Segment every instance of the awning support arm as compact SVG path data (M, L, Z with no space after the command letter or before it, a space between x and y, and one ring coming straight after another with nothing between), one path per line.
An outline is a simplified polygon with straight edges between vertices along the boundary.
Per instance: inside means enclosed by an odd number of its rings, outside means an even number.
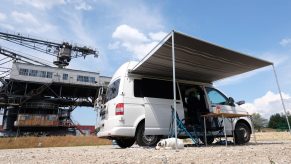
M176 81L175 66L175 51L174 36L174 29L172 32L172 59L173 75L173 99L174 115L175 116L174 119L175 137L175 148L177 152L177 116L176 101Z
M291 134L290 125L288 118L288 117L285 105L282 94L278 79L274 64L272 64L273 70L275 77L278 89L280 95L281 101L284 111L288 127L289 131L290 135Z

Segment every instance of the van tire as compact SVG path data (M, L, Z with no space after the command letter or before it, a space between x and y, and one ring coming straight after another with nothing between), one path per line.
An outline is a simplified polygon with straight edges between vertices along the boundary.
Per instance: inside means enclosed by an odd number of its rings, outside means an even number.
M118 146L122 148L127 148L132 146L135 142L135 138L117 138L119 139L115 139Z
M145 129L145 125L144 121L142 122L141 122L137 129L136 136L136 141L139 146L147 146L151 147L156 146L157 142L158 143L160 139L160 137L156 135L151 135L145 136L144 133Z
M251 133L251 130L247 124L243 122L239 122L236 124L235 131L235 143L239 145L244 144L248 142L249 142Z

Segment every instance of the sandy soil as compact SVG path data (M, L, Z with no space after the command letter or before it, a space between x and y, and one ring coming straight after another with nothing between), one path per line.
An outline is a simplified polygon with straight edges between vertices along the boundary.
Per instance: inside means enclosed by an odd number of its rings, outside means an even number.
M101 163L171 163L291 163L291 137L290 133L284 132L267 132L265 133L256 133L257 144L255 144L253 135L251 142L246 145L240 146L236 145L236 146L231 145L227 147L223 145L212 145L207 147L203 146L199 147L187 147L177 152L174 150L156 150L152 148L143 148L136 145L130 148L122 149L115 145L101 146L67 147L38 148L16 149L4 149L0 150L0 163L30 163Z
M259 141L256 145L252 141L248 145L240 146L230 146L226 147L221 145L217 146L201 147L188 147L177 152L174 150L156 150L152 148L142 148L134 145L132 148L122 149L117 148L117 146L103 146L97 147L93 146L85 147L70 147L48 148L17 149L0 150L0 163L79 163L153 163L228 163L273 163L271 162L280 163L291 163L291 141Z

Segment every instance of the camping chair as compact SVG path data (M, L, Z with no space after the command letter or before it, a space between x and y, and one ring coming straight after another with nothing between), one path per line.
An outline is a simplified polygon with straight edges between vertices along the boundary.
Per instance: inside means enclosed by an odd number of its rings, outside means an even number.
M198 138L194 127L193 130L193 134L190 133L186 128L183 122L184 120L185 119L181 120L180 119L178 115L176 111L177 127L177 135L178 135L183 132L185 132L188 137L191 138L192 142L197 146L199 146L199 138ZM170 113L172 113L170 126L169 131L168 137L171 138L169 137L174 137L175 135L174 123L175 117L174 113L174 109L171 105L172 112Z

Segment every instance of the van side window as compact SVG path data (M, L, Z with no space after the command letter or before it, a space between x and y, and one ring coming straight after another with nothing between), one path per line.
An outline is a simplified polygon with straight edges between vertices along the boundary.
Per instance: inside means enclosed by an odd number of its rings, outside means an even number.
M149 79L136 80L138 79L134 80L134 96L137 97L147 97L158 98L169 99L173 99L173 83L174 82L161 80ZM177 88L176 95L177 100L179 100L180 99L178 90L178 86Z
M134 82L134 96L137 97L143 97L142 92L142 80L139 80L135 79Z
M228 100L225 95L224 95L219 91L213 88L206 87L206 92L207 90L208 97L211 102L211 104L215 104L226 105L228 101Z
M118 93L120 81L120 79L119 79L115 81L111 84L109 86L107 90L106 97L106 101L108 101L116 97Z

